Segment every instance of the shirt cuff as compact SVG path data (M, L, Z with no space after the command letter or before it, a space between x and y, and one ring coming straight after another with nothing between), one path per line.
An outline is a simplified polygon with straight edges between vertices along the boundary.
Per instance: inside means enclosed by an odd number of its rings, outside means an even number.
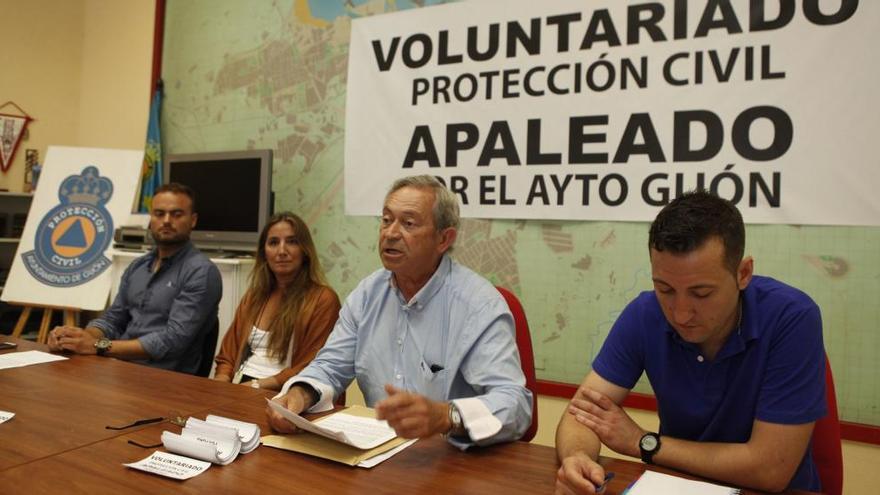
M493 436L501 430L502 424L500 420L494 416L485 404L479 399L475 397L471 398L459 399L452 401L458 410L470 438L475 443Z
M309 413L317 413L332 410L334 406L333 404L334 392L332 388L328 385L316 380L308 378L302 378L295 376L285 382L281 390L273 399L281 397L287 394L292 386L297 383L304 383L312 386L319 396L319 401L310 408L302 412Z
M84 328L93 327L99 329L102 333L105 338L112 340L116 340L118 336L114 332L113 328L105 324L100 320L96 319L89 322L87 324Z

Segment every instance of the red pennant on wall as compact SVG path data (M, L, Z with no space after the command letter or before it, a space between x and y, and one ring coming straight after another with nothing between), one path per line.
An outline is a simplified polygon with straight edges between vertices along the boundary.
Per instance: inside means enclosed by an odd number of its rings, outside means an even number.
M0 113L0 169L5 173L12 164L15 154L29 122L33 120L28 114L12 101L8 101L0 106L0 110L8 106L13 106L22 115Z

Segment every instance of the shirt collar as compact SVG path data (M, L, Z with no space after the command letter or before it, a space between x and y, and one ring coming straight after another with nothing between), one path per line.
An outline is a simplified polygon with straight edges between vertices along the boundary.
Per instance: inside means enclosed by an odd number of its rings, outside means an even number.
M162 263L169 266L174 264L178 260L184 258L194 247L191 241L187 241L180 249L170 256L162 259ZM150 261L154 261L158 256L158 250L155 246L148 254Z
M754 291L750 291L748 287L741 292L742 315L737 329L730 334L715 358L716 360L726 358L737 354L744 351L748 343L753 340L760 338L760 334L758 326L758 316L754 310L756 304ZM684 341L669 322L665 321L665 329L679 345L697 347Z
M437 268L429 280L415 295L409 302L406 302L402 294L396 285L392 271L388 271L389 284L396 294L402 305L409 308L421 308L438 292L445 282L447 275L451 272L452 264L451 258L446 254L444 254Z

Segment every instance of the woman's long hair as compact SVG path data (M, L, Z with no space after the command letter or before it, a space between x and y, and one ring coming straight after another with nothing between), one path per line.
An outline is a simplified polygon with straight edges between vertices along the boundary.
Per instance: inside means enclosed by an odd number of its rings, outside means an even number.
M286 287L276 316L265 330L269 333L268 348L270 356L277 358L279 362L284 362L291 347L291 339L294 339L294 348L298 346L304 330L302 326L309 318L315 307L321 288L327 285L309 229L303 220L294 213L286 211L274 215L261 231L255 264L250 276L250 283L245 299L248 303L246 311L246 320L255 325L262 309L277 286L277 280L268 263L266 255L266 243L270 228L281 222L287 222L293 227L294 234L302 252L302 264L291 284Z

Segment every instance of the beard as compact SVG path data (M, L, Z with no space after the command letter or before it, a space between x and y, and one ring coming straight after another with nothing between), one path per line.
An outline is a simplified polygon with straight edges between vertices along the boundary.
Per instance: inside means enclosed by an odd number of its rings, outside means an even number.
M189 241L189 232L186 233L174 232L164 234L157 232L151 232L154 242L158 246L169 247L182 245Z

